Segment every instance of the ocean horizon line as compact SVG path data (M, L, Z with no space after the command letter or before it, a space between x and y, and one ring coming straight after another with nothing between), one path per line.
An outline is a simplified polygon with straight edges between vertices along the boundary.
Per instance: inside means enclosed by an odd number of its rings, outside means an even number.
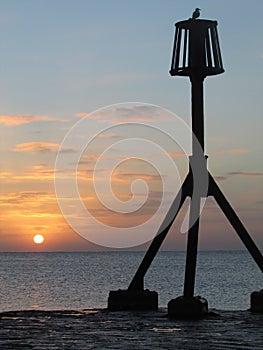
M75 250L71 251L67 250L61 250L47 251L43 250L35 251L0 251L0 254L13 253L64 253L113 253L115 252L120 253L124 252L131 253L142 253L147 251L147 249L143 250L137 250L117 249L110 249L108 250ZM198 251L198 252L202 253L209 252L245 252L250 253L245 249L203 249ZM169 253L169 252L174 253L186 253L186 250L159 250L160 253L164 252ZM263 252L262 248L260 251Z

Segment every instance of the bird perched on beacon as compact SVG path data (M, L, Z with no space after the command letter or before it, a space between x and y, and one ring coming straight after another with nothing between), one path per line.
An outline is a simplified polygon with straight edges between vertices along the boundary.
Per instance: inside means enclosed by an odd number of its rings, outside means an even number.
M192 19L195 19L199 17L200 15L200 9L198 8L196 8L192 15Z

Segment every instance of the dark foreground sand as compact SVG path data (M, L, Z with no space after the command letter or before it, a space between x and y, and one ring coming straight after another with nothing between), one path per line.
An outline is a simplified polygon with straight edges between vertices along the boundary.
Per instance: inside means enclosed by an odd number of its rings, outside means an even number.
M105 310L57 311L25 311L0 313L0 350L13 349L46 349L50 350L57 349L76 349L80 350L91 349L180 349L254 349L263 349L263 315L251 313L247 311L217 311L213 312L205 319L196 321L170 320L166 317L166 310L162 309L155 312L109 312Z

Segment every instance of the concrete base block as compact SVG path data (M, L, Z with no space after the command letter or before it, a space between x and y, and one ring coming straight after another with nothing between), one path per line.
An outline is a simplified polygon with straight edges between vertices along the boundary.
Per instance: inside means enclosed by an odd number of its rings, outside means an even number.
M112 311L121 310L154 310L158 309L158 293L155 291L144 290L140 291L128 290L118 290L116 291L110 291L108 299L108 309Z
M198 296L194 297L187 297L181 296L176 298L169 301L168 306L168 315L169 317L178 318L185 318L189 319L194 318L201 318L207 315L208 313L208 304L207 300Z
M251 306L250 310L253 312L263 313L263 289L259 291L255 291L251 293Z

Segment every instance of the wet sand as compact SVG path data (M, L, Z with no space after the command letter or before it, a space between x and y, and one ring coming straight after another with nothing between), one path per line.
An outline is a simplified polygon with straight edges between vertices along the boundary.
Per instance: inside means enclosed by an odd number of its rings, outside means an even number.
M263 349L263 314L253 314L248 311L223 311L213 310L206 319L189 321L183 320L168 320L165 308L151 312L109 312L105 310L88 310L38 311L21 311L0 313L0 350L13 349L46 349L50 350L57 349L128 349L185 349Z

